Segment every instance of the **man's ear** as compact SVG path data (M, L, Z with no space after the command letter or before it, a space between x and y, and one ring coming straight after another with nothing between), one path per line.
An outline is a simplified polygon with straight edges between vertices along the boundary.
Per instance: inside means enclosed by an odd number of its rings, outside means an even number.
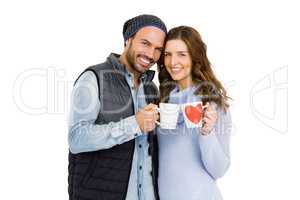
M124 44L125 48L127 46L131 39L132 38L130 38L126 40Z
M132 38L127 39L124 43L124 44L125 50L126 48L131 41Z

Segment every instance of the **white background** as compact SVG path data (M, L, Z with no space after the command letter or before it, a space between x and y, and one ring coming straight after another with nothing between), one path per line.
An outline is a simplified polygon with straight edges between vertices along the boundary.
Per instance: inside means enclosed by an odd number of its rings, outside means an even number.
M18 1L12 0L0 2L0 29L1 103L0 160L0 199L62 200L67 198L67 157L68 153L67 130L68 104L73 81L87 67L104 61L111 51L121 53L123 48L122 25L128 19L139 14L148 13L157 15L163 19L169 28L180 25L191 25L200 32L208 47L208 54L217 75L223 82L233 100L231 108L234 126L231 147L232 164L228 172L218 183L225 200L282 199L300 199L300 194L295 190L299 188L300 172L299 132L295 123L299 109L296 80L300 63L296 56L299 52L299 7L291 1L164 1L88 1Z

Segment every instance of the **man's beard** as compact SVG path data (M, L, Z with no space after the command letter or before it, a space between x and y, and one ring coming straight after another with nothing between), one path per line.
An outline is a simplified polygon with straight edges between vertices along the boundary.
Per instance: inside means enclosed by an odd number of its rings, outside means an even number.
M126 53L126 57L127 61L130 66L129 66L131 69L136 71L140 73L144 73L139 71L137 65L136 67L135 58L135 53L132 49L132 45L130 41L128 52Z

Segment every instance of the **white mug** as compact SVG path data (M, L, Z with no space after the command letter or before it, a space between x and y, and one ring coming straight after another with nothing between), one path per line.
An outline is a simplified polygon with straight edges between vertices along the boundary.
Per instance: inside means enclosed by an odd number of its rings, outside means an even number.
M160 103L159 106L158 110L160 114L160 122L157 122L157 124L159 124L161 128L166 129L176 129L177 123L178 118L180 109L180 105L176 104L168 103Z

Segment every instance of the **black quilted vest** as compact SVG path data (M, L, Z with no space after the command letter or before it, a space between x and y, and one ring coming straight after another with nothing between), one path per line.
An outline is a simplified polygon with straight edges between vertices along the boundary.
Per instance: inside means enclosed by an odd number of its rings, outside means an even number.
M69 173L68 179L69 187L68 185L69 200L125 200L129 181L134 150L135 142L136 141L132 140L109 149L75 154L69 153L69 165L68 169ZM95 124L105 124L111 122L116 122L127 117L134 115L134 106L129 86L126 81L125 76L126 68L118 60L118 55L111 54L104 63L87 68L83 73L88 70L93 72L96 76L98 84L99 97L101 105L101 109ZM149 153L152 157L152 177L156 199L159 199L158 194L157 180L158 164L158 151L156 134L148 133ZM144 82L144 89L147 103L157 103L158 97L158 92L156 87L152 81L155 72L148 69L146 79Z

